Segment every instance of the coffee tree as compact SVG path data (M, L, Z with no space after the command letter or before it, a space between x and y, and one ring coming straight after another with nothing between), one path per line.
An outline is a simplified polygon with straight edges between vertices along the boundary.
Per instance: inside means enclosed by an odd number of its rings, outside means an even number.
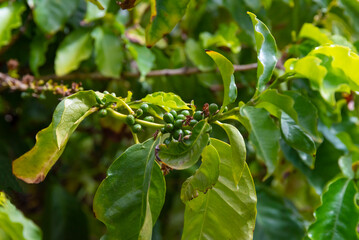
M0 61L7 60L7 73L0 73L1 88L6 94L0 98L0 113L4 115L3 133L8 132L14 117L27 116L19 110L11 110L11 96L21 93L20 102L32 101L26 107L56 103L56 96L61 95L61 100L53 111L51 124L49 114L42 120L48 125L36 134L36 143L29 151L11 150L12 134L2 136L0 140L9 142L0 153L3 176L0 185L10 197L0 192L0 235L5 239L85 239L94 238L115 239L358 239L359 117L358 99L359 83L358 29L355 23L359 9L358 1L230 1L192 0L164 1L108 0L72 1L35 1L6 1L0 4ZM22 197L27 197L14 176L23 181L22 188L46 202L41 225L39 215L20 205ZM28 184L48 185L45 198ZM40 225L41 229L10 202L10 198ZM20 152L10 167L10 152ZM105 161L106 149L114 159ZM65 80L74 80L71 86ZM30 50L19 53L22 48ZM89 132L82 136L84 129Z

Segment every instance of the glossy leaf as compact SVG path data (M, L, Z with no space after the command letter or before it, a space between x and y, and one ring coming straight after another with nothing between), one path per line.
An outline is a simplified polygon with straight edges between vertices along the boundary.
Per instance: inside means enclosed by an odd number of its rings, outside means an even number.
M86 22L90 22L100 18L104 17L107 11L108 7L110 3L110 0L88 0L86 14L84 19Z
M355 195L359 192L353 180L341 178L330 183L326 192L322 196L322 204L315 212L316 221L309 227L308 234L309 237L314 240L329 239L357 239L357 226L359 219L359 209L355 202Z
M25 217L22 212L17 209L5 196L4 192L0 192L0 230L3 230L7 236L11 239L22 240L29 240L27 239L36 240L42 240L42 234L40 228L33 223L33 222Z
M90 33L86 30L81 29L73 32L65 38L58 48L56 53L55 64L55 71L57 75L61 76L71 72L72 71L77 69L82 61L87 59L91 56L92 50L92 43Z
M159 0L151 0L151 19L149 23L146 28L146 46L151 47L166 34L170 32L181 19L184 15L186 11L189 0L179 0L175 1Z
M97 111L93 107L98 104L96 100L95 93L92 91L83 91L72 95L66 98L59 103L54 112L53 117L52 125L54 137L57 143L59 150L65 144L73 132L78 126L82 121L85 118L95 111Z
M241 114L249 119L250 125L251 126L250 139L254 146L257 152L257 156L262 159L265 163L267 167L267 177L273 173L277 164L278 160L279 143L278 142L280 138L280 131L269 116L268 112L263 109L258 109L250 106L246 106L241 109Z
M331 44L333 43L325 33L323 32L317 27L310 23L305 23L302 27L302 28L299 34L299 37L304 38L309 38L319 43L320 45Z
M12 2L6 1L0 4L0 48L5 45L6 45L10 42L11 38L11 30L20 27L22 23L21 16L21 14L25 11L26 7L22 3L18 2Z
M148 72L149 73L153 66L154 66L155 56L151 51L150 49L146 48L146 47L131 43L127 43L127 47L131 54L137 63L138 69L140 71L141 75L141 80L145 80L144 79Z
M179 96L172 93L158 92L154 92L156 93L149 94L144 98L141 100L144 102L159 106L167 111L169 111L172 109L177 110L186 109L190 109L187 105Z
M218 153L216 149L212 145L208 145L203 149L202 154L202 161L201 165L197 170L194 175L190 177L183 183L181 191L181 200L185 203L199 196L199 192L205 193L215 185L218 179L219 175L219 169L220 161Z
M186 41L185 48L186 54L191 61L202 71L207 71L215 68L215 66L213 62L210 58L205 52L203 48L193 39L189 39Z
M220 173L218 181L213 188L208 190L206 194L200 193L198 197L186 203L184 226L182 239L252 239L256 215L256 202L257 200L253 180L247 165L245 165L243 173L238 185L234 182L232 171L233 163L231 147L227 144L216 139L211 139L211 142L218 152L220 159Z
M139 239L141 234L144 239L150 239L152 232L152 226L148 230L148 219L152 225L152 218L149 200L151 195L150 192L151 178L155 160L155 148L158 142L150 139L143 143L134 145L127 149L119 158L114 161L108 170L106 179L100 185L95 195L93 207L97 218L105 224L107 228L107 237L110 239ZM155 207L151 210L159 209Z
M43 31L48 34L53 34L62 28L69 18L74 12L79 4L79 0L64 0L60 1L54 0L37 0L33 2L35 3L35 7L33 11L34 15L34 19L38 27Z
M213 51L207 50L206 53L213 59L216 64L217 65L222 77L224 89L224 97L222 106L224 107L231 103L232 103L236 100L237 96L237 89L233 73L234 73L234 68L232 63L226 58L222 55L218 53Z
M278 93L278 91L274 89L269 89L265 91L259 96L259 97L257 102L255 106L257 107L261 107L265 108L268 112L280 119L282 110L284 112L297 122L298 121L298 117L297 113L293 107L295 103L293 99L283 94Z
M304 152L311 155L315 155L316 151L316 147L315 143L308 133L307 135L305 130L295 123L295 121L289 116L285 113L282 113L281 118L281 132L283 137L288 144L294 148Z
M233 179L237 185L242 175L243 170L246 162L246 149L244 140L241 134L237 128L229 124L221 123L218 122L219 126L220 126L224 129L228 136L232 151L232 157L233 163L232 162Z
M173 141L168 145L162 144L159 147L158 157L168 166L174 169L185 169L190 167L194 165L198 161L201 154L204 149L208 143L209 139L209 134L211 127L204 119L194 126L192 133L189 139L177 142Z
M105 28L97 27L92 31L91 35L95 40L95 53L96 57L95 61L98 68L102 75L110 77L115 77L113 78L119 77L122 67L122 62L124 58L123 50L122 45L119 38L111 31Z
M248 13L251 18L253 25L256 42L257 52L258 56L257 57L258 61L257 76L258 80L256 88L256 92L257 94L265 90L266 85L270 80L277 62L277 58L276 56L277 52L277 48L276 43L274 39L266 25L262 22L252 13L248 12Z
M289 201L277 195L270 189L261 186L257 188L257 197L258 201L257 206L257 218L256 225L254 233L254 240L285 240L289 239L298 240L302 240L305 234L305 224L298 211L293 204Z

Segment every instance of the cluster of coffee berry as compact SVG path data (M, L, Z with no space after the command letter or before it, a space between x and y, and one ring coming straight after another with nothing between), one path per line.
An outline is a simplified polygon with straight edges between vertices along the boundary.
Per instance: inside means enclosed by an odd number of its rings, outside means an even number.
M147 113L148 113L149 107L149 105L145 103L141 105L139 109L137 109L135 113L127 115L126 119L126 123L130 126L131 126L132 132L137 133L141 131L142 129L142 125L137 123L136 122L136 118L138 118L142 116ZM150 115L149 115L145 117L144 116L143 120L149 122L154 122L154 117Z

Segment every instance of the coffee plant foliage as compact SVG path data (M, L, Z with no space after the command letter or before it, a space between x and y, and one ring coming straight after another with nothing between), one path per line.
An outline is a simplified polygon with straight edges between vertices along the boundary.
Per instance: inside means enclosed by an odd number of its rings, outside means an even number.
M156 0L12 0L0 2L0 222L0 239L199 239L280 240L285 239L340 240L359 239L358 181L359 177L359 17L359 2L355 0L322 1L318 0L178 0L174 1Z

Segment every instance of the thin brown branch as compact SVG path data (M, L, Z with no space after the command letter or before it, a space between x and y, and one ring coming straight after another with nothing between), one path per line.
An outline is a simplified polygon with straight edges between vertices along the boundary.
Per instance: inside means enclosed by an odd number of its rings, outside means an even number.
M8 87L12 90L16 90L25 91L29 88L28 85L17 79L11 77L6 74L0 72L0 87Z
M63 76L50 75L38 77L37 79L45 80L85 80L87 79L103 81L110 80L119 80L122 78L116 78L106 77L98 73L74 73ZM215 69L207 71L202 71L195 67L182 67L184 68L172 69L168 69L154 70L148 73L146 76L147 77L174 76L189 75L205 73L211 72L215 72L217 70ZM257 63L250 63L252 64L240 65L234 65L234 72L241 71L245 71L252 70L257 68ZM140 72L125 72L121 75L125 78L133 78L140 77Z

